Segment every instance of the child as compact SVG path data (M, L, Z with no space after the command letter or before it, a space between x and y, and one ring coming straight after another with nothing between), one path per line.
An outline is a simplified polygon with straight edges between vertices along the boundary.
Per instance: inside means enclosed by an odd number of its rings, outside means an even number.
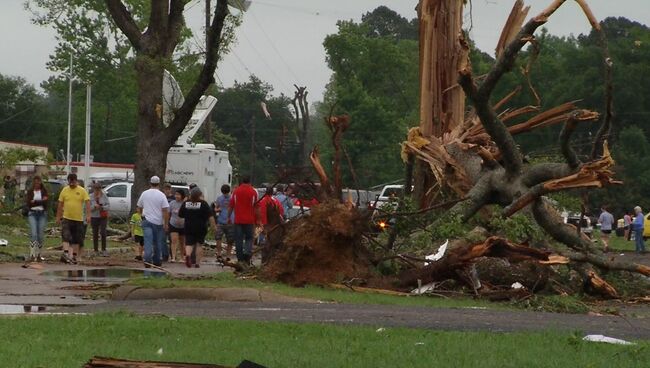
M143 261L143 250L144 242L142 224L142 217L140 213L136 211L132 216L130 221L131 227L131 233L133 236L134 241L138 244L138 250L136 255L135 260L139 261Z

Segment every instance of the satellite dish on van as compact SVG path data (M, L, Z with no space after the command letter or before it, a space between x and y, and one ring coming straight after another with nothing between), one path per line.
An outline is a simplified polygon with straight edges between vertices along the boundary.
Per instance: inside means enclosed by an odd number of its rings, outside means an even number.
M184 99L182 92L179 85L172 75L166 70L164 69L162 95L162 109L163 117L162 115L163 124L166 128L174 118L174 113L182 106Z
M251 0L228 0L228 5L229 5L236 8L241 11L244 12L248 10L252 2Z

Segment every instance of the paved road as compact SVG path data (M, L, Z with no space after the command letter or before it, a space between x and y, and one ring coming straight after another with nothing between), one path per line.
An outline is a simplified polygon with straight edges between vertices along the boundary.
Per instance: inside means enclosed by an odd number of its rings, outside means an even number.
M326 323L349 325L368 325L380 327L402 327L447 330L504 332L523 331L535 331L555 329L605 335L619 338L640 339L650 339L650 319L632 319L613 316L598 316L518 311L505 311L467 308L430 308L375 305L324 304L314 304L294 303L290 304L268 303L248 303L205 301L171 300L129 300L127 301L111 301L102 304L83 306L70 309L71 312L128 311L143 315L160 314L171 316L178 316L267 321Z

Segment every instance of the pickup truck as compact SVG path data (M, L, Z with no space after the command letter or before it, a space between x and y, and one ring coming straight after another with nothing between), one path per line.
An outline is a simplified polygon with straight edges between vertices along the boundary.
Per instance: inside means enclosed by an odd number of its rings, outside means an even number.
M132 212L131 205L131 194L133 183L131 182L119 182L108 185L104 190L109 200L110 208L110 215L115 217L128 218ZM185 191L186 195L189 193L189 187L185 186L172 185L172 190L181 189Z

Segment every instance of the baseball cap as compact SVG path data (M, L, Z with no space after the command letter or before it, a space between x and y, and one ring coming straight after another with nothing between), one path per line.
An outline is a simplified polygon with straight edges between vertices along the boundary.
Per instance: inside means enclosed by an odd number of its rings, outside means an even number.
M157 176L152 176L150 180L150 183L153 184L159 184L160 182L160 178Z

